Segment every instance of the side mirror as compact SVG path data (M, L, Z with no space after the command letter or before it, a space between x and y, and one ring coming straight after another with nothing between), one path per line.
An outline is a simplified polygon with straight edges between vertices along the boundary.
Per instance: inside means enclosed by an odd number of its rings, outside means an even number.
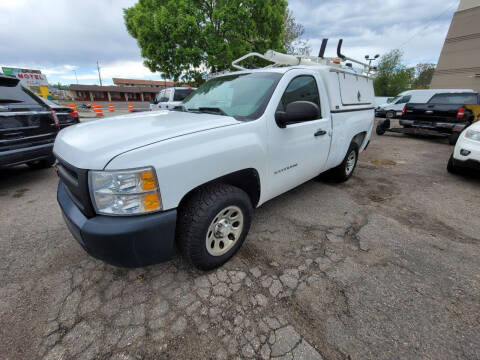
M287 105L286 111L277 111L275 114L275 118L277 125L281 128L285 128L289 124L296 123L313 120L320 118L320 109L318 105L312 102L306 101L296 101Z

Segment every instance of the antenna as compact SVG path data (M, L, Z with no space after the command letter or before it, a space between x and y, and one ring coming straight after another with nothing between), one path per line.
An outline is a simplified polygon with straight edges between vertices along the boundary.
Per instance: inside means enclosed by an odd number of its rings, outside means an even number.
M318 57L322 58L323 60L324 56L324 55L328 41L328 38L323 38Z

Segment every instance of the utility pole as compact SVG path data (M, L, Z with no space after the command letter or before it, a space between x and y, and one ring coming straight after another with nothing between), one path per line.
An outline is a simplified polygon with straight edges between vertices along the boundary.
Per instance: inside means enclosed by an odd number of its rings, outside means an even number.
M77 74L75 69L73 69L74 74L75 74L76 82L78 85L78 79Z
M102 86L102 82L100 72L100 68L98 60L97 61L97 67L99 79L100 86Z

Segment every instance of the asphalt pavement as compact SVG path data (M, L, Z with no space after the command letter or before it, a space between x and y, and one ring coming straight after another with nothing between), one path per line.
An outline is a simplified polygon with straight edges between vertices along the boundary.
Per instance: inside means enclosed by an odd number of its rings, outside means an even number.
M138 269L115 268L89 257L74 240L64 223L56 201L57 178L53 169L33 171L24 166L0 170L0 359L201 359L261 358L296 359L480 359L480 177L472 175L458 176L447 173L446 167L452 148L445 141L388 134L374 139L362 155L353 178L340 185L316 178L258 208L248 239L234 258L220 269L209 272L198 271L177 254L171 262Z

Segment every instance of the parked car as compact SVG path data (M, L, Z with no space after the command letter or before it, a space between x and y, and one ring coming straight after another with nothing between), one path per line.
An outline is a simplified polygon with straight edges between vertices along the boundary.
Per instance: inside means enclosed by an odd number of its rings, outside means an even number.
M57 117L60 129L63 129L65 127L77 124L79 123L79 116L78 112L67 106L61 105L51 100L40 97L38 97L41 101L47 105L50 109L54 110Z
M376 108L376 117L391 118L396 118L400 116L405 105L410 102L415 103L425 103L429 101L435 94L457 92L474 92L470 89L426 89L424 90L411 90L405 91L401 93L395 97L389 102L381 105Z
M156 113L138 113L105 119L101 122L82 124L61 131L56 140L54 150L58 163L59 184L57 197L68 227L75 238L88 253L109 263L122 266L141 266L171 259L175 240L188 259L198 268L209 269L222 265L240 248L249 231L254 209L269 200L325 172L337 181L345 181L352 176L360 153L369 143L374 121L374 96L372 79L359 74L352 74L338 65L318 65L312 66L299 65L245 70L217 76L203 84L175 110ZM282 59L291 59L288 55L281 54ZM290 61L299 63L294 56Z
M377 126L377 134L381 135L386 131L401 132L409 134L423 134L444 137L449 137L449 141L451 145L455 144L460 133L469 125L474 121L474 113L465 105L477 105L480 101L480 97L478 93L471 92L437 93L426 103L409 103L405 105L399 123L404 129L390 128L390 122L388 119L379 122Z
M150 110L152 111L166 109L172 109L177 106L180 105L183 100L194 91L196 90L196 88L188 87L172 87L160 91L154 101L150 105Z
M480 171L480 122L476 122L471 125L461 133L456 144L447 166L447 170L452 173L457 173L464 169L472 169Z
M375 96L374 100L375 108L378 109L378 107L384 104L388 104L392 102L394 98L395 97L381 97Z
M55 138L59 130L59 125L56 113L51 109L37 96L20 84L18 79L4 75L0 75L0 166L11 166L25 163L30 167L36 169L51 166L55 161L52 151Z

